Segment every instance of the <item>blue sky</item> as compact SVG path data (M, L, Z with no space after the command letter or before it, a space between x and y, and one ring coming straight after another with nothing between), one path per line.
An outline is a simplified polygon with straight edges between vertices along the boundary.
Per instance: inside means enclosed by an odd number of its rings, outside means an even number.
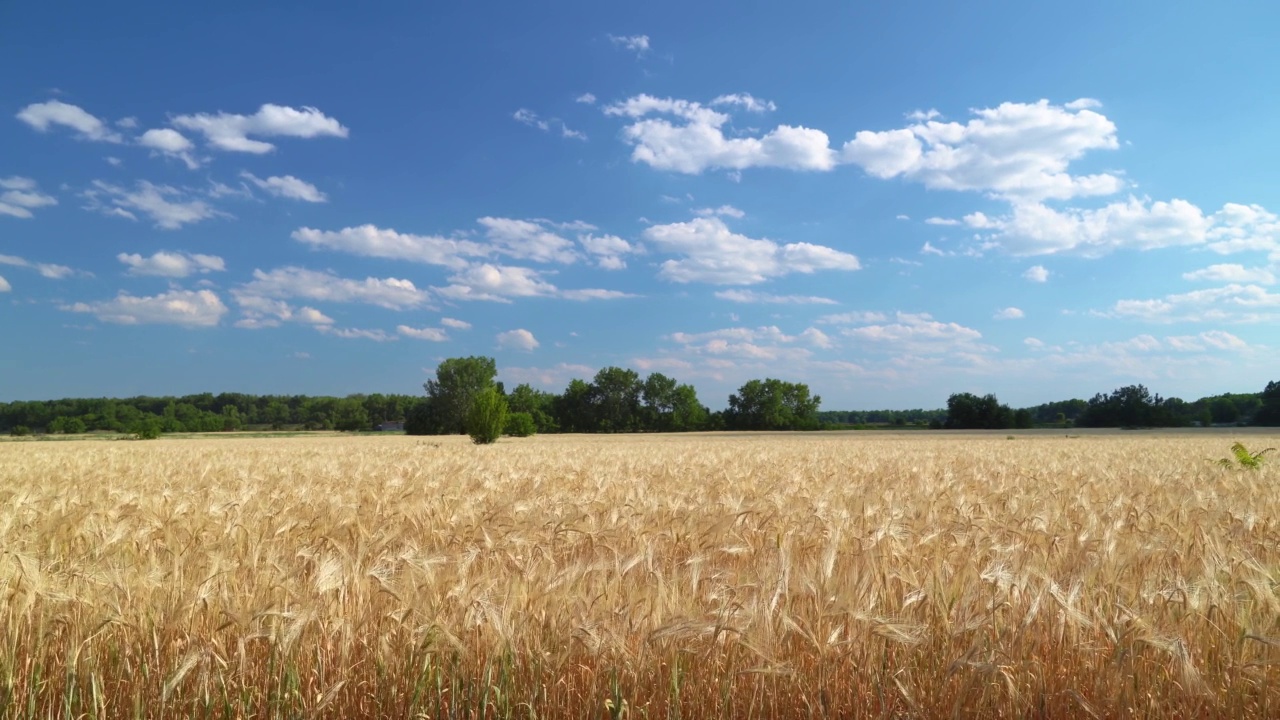
M994 392L1015 406L1095 393L1138 381L1167 396L1256 391L1277 375L1273 348L1280 343L1280 148L1272 130L1280 103L1269 71L1280 8L1265 3L979 3L669 3L465 3L257 3L92 5L50 2L0 4L0 325L0 400L231 391L273 393L417 392L441 358L474 354L496 356L502 379L556 390L609 364L662 372L694 385L713 408L746 379L769 376L809 383L827 408L940 407L952 391Z

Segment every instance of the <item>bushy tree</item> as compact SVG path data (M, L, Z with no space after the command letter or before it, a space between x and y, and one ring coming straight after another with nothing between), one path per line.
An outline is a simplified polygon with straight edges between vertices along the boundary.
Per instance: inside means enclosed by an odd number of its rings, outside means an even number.
M509 412L506 418L504 434L508 436L521 437L530 437L537 433L537 426L532 415L526 412Z
M58 417L53 420L48 427L48 431L52 433L71 434L81 434L86 432L86 425L83 420L77 417Z
M162 426L161 419L154 416L149 417L137 420L130 426L129 432L135 439L144 440L156 439L160 437L162 430Z
M371 427L369 415L361 400L354 398L346 398L337 402L334 410L333 421L334 428L341 431L356 431L367 430Z
M435 379L430 380L424 385L427 395L432 402L443 432L450 434L466 433L469 413L477 396L488 388L493 387L496 374L496 361L488 357L471 356L463 358L450 358L441 362L437 368Z
M1253 424L1264 426L1280 426L1280 381L1270 381L1259 397L1260 404L1253 416Z
M947 400L947 418L944 425L948 429L1006 429L1012 427L1014 422L1013 411L1006 405L1002 405L994 394L979 396L968 392L952 394Z
M1158 395L1154 395L1144 386L1140 384L1120 388L1108 394L1099 393L1091 399L1085 411L1078 419L1076 425L1083 427L1168 427L1188 424L1187 403L1177 398L1163 399Z
M740 430L811 430L820 428L821 424L817 417L821 398L815 395L811 396L808 386L802 383L793 383L771 378L763 380L750 380L729 398L729 407L724 416L727 429Z
M466 430L475 444L490 444L496 442L504 432L508 410L506 400L496 387L490 386L477 393L473 398L471 407L466 419Z

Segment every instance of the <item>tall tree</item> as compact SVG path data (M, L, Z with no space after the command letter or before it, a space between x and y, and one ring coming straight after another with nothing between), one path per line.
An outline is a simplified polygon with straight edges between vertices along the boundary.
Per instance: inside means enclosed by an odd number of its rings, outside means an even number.
M763 380L750 380L729 398L729 407L725 415L726 424L730 429L745 430L803 430L819 428L818 411L821 400L820 396L811 396L808 386L802 383L793 383L771 378Z
M595 430L601 432L628 432L636 430L639 423L640 398L643 387L636 372L632 370L616 367L607 367L598 371L592 383L591 401L595 411Z
M441 419L443 432L450 434L465 434L467 430L467 417L478 394L494 385L494 379L497 373L495 359L487 357L472 356L463 358L450 358L441 362L437 368L436 377L423 385L431 401L433 409Z
M1254 424L1265 426L1280 426L1280 381L1272 381L1267 384L1260 397L1261 402L1260 406L1254 414Z

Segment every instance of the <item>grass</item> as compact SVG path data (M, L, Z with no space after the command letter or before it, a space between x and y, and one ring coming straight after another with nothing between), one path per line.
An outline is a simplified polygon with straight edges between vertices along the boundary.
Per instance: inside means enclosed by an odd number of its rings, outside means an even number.
M1046 436L878 434L740 436L538 437L478 448L464 438L353 437L181 440L147 443L0 443L0 717L796 718L800 717L1274 717L1280 710L1280 498L1274 463L1244 474L1203 462L1222 453L1223 436Z

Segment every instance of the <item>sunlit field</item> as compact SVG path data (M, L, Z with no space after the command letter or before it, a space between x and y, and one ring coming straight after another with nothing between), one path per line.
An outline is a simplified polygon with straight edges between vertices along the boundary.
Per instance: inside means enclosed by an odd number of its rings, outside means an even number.
M538 437L475 447L464 438L346 437L0 443L0 717L792 718L797 717L1278 717L1280 708L1280 458L1254 472L1220 466L1235 439L1254 449L1280 445L1275 433L1055 434L857 434Z

